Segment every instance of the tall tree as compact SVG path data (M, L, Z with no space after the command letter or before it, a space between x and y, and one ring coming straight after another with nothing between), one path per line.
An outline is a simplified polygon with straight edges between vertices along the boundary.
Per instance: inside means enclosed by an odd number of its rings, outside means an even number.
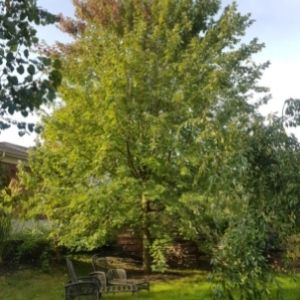
M15 113L18 112L25 117L36 108L38 108L44 103L51 101L55 98L55 90L60 81L60 75L57 68L58 62L52 63L50 59L44 56L32 55L32 49L38 42L34 25L44 25L54 23L58 18L42 9L38 8L35 0L1 0L0 3L0 118L0 129L8 128L12 124L17 125L21 132L34 129L32 124L27 124L13 120L11 116Z
M23 178L25 185L34 192L31 202L36 212L45 214L53 223L53 235L64 245L76 248L91 248L101 245L122 228L131 228L144 237L144 267L149 272L152 252L154 257L161 242L187 232L188 222L182 225L179 219L189 202L186 198L201 202L209 191L218 200L228 188L228 180L234 176L243 158L239 150L244 147L244 137L256 117L255 106L248 103L252 92L265 92L256 83L267 64L257 65L252 60L252 55L263 47L256 39L247 44L241 44L240 39L251 22L248 15L243 16L238 13L235 3L229 6L219 15L220 4L218 0L162 0L144 1L92 0L79 1L75 3L77 20L65 19L60 26L75 37L74 44L57 46L55 53L62 62L63 83L59 91L64 103L50 118L44 120L43 142L32 154L30 162L31 175Z

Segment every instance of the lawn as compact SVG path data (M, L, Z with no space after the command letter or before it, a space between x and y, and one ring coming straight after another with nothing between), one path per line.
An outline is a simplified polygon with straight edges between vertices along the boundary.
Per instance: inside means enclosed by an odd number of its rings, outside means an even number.
M0 300L60 300L64 299L64 284L68 279L64 270L52 272L48 274L40 272L36 270L24 270L0 276ZM126 294L104 295L102 299L118 299L127 300L131 299L148 300L175 300L186 300L211 299L210 294L210 283L207 281L205 273L199 274L174 280L169 279L151 282L151 292L143 291L136 295ZM300 300L300 277L298 276L296 282L286 277L278 277L284 289L283 294L283 299L292 300Z

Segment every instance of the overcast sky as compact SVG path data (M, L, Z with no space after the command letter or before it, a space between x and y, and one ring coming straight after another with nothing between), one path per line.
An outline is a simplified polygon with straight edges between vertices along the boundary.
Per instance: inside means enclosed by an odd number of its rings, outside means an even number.
M299 81L300 65L300 0L237 0L239 9L242 13L246 13L250 12L256 21L247 31L246 40L256 37L262 42L266 44L265 49L254 58L259 62L270 61L272 65L266 70L262 79L262 84L270 88L273 98L266 107L261 109L264 114L280 112L285 99L292 97L296 98L300 98L300 85ZM53 13L62 13L65 15L72 16L74 11L71 0L38 0L38 5L48 10ZM5 141L21 145L28 146L34 145L34 135L19 137L15 129L11 129L0 133L0 141ZM51 45L55 40L68 41L69 37L61 32L53 26L49 26L39 29L39 37ZM231 0L223 0L224 5L231 3ZM300 138L300 128L296 133Z

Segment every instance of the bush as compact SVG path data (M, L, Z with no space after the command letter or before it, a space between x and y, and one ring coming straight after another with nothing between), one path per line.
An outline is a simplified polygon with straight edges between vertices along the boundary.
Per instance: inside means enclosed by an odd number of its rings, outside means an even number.
M212 261L214 267L213 279L216 284L213 291L214 299L239 299L250 300L273 299L270 292L270 288L271 284L274 280L274 275L272 271L272 267L268 261L266 250L268 247L267 243L268 239L268 233L258 221L245 216L238 224L234 224L227 229L215 251L215 255ZM233 295L239 295L237 298Z
M153 260L152 263L152 270L155 271L161 272L165 272L167 268L167 247L170 243L170 241L167 237L162 239L158 239L154 241L150 248L151 255Z
M16 236L11 240L6 242L4 246L2 255L3 263L8 265L14 265L27 264L40 267L45 271L48 271L50 268L51 260L54 255L54 248L50 241L46 239L43 235L36 233L29 232L27 233L23 233L18 236Z
M0 216L0 263L2 259L2 253L9 235L10 227L10 219L4 216Z

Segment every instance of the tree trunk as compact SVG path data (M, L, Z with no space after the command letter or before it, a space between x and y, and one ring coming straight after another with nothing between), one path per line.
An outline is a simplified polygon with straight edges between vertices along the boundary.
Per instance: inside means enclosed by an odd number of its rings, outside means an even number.
M149 207L148 202L145 196L143 195L142 194L142 199L143 219L143 229L142 227L143 233L143 268L144 272L148 274L151 273L151 256L150 251L151 239L151 235L149 229Z
M146 229L143 234L143 269L146 274L152 273L151 272L151 262L150 245L150 236L148 230Z

